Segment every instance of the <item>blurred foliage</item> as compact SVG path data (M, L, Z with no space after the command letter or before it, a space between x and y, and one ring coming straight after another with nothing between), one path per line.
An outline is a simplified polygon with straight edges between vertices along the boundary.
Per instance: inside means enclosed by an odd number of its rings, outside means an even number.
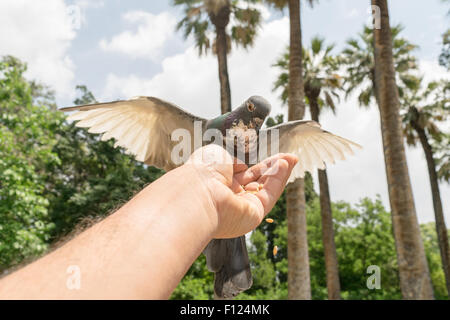
M33 103L33 98L35 86L22 78L27 66L9 55L0 60L0 271L25 259L45 252L52 232L55 226L50 219L48 210L49 200L44 196L46 175L45 168L51 165L58 165L61 161L52 150L57 142L53 133L56 120L52 115L53 111L47 107Z
M344 84L347 98L353 93L357 93L359 105L365 107L369 107L372 101L376 99L375 88L375 70L373 30L367 26L364 26L363 31L359 34L357 38L352 38L346 41L346 46L339 57L340 63L347 75L344 78ZM409 76L412 71L416 71L418 68L417 60L413 53L419 47L400 36L404 26L398 25L391 26L392 46L394 66L396 73L396 81L398 88L400 98L403 94L404 88L408 86Z
M52 241L70 232L82 218L105 215L126 201L137 191L161 175L162 171L143 165L114 147L114 141L103 142L96 136L89 134L85 130L65 121L65 115L61 112L57 111L52 92L44 86L25 79L23 75L27 66L14 57L6 56L0 60L0 273L24 260L44 253ZM95 97L83 86L78 86L81 96L74 102L80 104L95 102Z
M450 29L446 29L448 30L442 35L442 43L443 47L442 47L440 56L439 57L439 64L444 67L448 70L450 70Z
M355 207L345 202L332 203L341 288L342 299L361 299L365 300L386 299L401 299L398 274L397 260L390 213L384 208L379 197L374 200L363 198ZM283 195L268 216L275 220L272 224L264 222L247 238L254 282L252 288L237 296L236 299L287 299L287 228L285 216L285 200ZM320 220L320 206L318 197L314 196L307 200L307 221L312 295L312 299L327 299L326 274ZM213 274L206 269L204 256L200 255L172 295L171 299L213 299ZM436 299L448 299L434 224L434 223L420 225ZM366 283L369 276L367 269L371 264L380 267L381 289L368 289ZM279 249L277 255L273 256L272 249L275 244Z
M98 135L89 134L86 129L75 127L73 123L64 122L65 115L57 111L57 116L61 119L60 124L53 129L58 142L52 150L61 159L59 163L47 166L47 172L51 173L47 178L47 185L45 196L50 200L49 211L55 226L54 236L58 237L71 231L76 223L84 217L103 215L110 213L114 209L123 204L136 192L162 175L162 171L136 161L131 157L123 153L120 149L114 148L114 139L105 142L100 140ZM81 96L74 102L78 104L83 104L96 102L93 96L84 86L78 86Z
M339 73L339 66L342 56L331 54L335 44L326 44L325 39L319 36L314 36L311 40L309 47L303 47L302 51L303 77L305 96L305 101L311 108L311 104L316 102L320 112L321 108L329 108L334 114L336 111L336 102L340 101L339 91L343 89L343 84L342 77ZM285 106L288 102L289 64L290 55L288 46L273 65L279 72L278 76L274 83L273 91L280 91L280 99Z

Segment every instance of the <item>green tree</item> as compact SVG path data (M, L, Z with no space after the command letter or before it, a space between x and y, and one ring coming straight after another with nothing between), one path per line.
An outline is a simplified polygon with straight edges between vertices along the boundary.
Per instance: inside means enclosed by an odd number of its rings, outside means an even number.
M25 79L23 75L27 67L17 59L10 56L6 56L0 59L0 125L0 273L10 267L19 263L25 259L33 257L45 252L54 226L49 217L49 202L44 195L45 184L44 169L47 165L59 164L59 159L51 149L57 142L52 131L55 121L52 111L36 102L34 98L37 87Z
M442 181L450 182L450 151L448 147L450 144L450 134L442 133L439 141L433 140L432 145L434 152L438 178Z
M390 28L386 1L377 1L371 4L381 7L381 29L372 29L365 27L363 32L360 36L361 41L354 39L347 40L347 46L343 52L343 64L348 75L345 80L347 95L359 89L358 99L361 106L369 106L373 97L379 107L387 177L392 210L392 217L396 234L398 255L402 263L400 269L404 298L432 297L429 293L431 289L427 277L427 268L419 235L408 171L404 151L399 114L399 97L403 96L403 92L408 86L410 71L417 68L416 61L411 52L417 47L404 38L398 37L402 29L399 25ZM417 277L411 270L410 265L415 265L424 277L423 295L414 286L413 282L417 284ZM405 250L409 246L416 249ZM380 100L383 93L383 101Z
M439 186L434 153L432 146L432 140L441 141L443 134L436 123L447 121L450 114L450 82L443 80L439 82L432 82L427 85L426 88L422 88L422 78L411 77L408 89L404 93L401 99L401 103L404 110L402 118L404 135L408 144L415 147L419 141L424 152L427 165L431 188L438 240L445 277L447 285L447 290L450 294L450 251L447 230L445 222ZM425 102L431 97L432 102L428 104Z
M376 92L375 71L374 46L373 30L365 25L362 33L359 34L359 38L352 38L348 40L340 58L340 62L344 68L347 75L345 79L346 96L358 91L358 99L360 106L368 107L374 98L378 104L378 98L375 93ZM400 34L403 29L402 25L396 25L391 28L392 44L392 52L394 64L394 68L396 72L396 80L400 95L402 94L403 88L408 86L407 82L411 71L417 69L417 65L416 58L411 54L418 47L404 38L400 37Z
M435 223L431 222L429 223L421 225L421 233L424 243L427 260L430 270L430 274L433 285L435 297L437 299L444 300L448 300L449 297L447 293L446 281L445 276L442 265L442 261L440 253L440 248L438 242L438 240Z
M304 88L306 100L310 109L312 120L319 122L319 118L320 110L324 107L328 107L335 113L335 104L334 100L339 100L338 90L342 89L341 78L337 73L338 67L338 59L330 55L334 45L325 46L324 39L319 37L314 37L311 41L310 48L303 49L303 72ZM338 264L334 239L332 219L331 203L326 170L318 170L322 222L323 239L325 251L325 257L327 273L328 295L328 299L340 299L340 290ZM282 88L281 99L286 104L289 88L288 89L289 78L288 68L289 62L289 52L286 52L274 65L282 70L275 83L274 89Z
M446 29L448 30L442 35L443 42L443 46L439 58L439 64L444 67L448 70L450 70L450 29Z
M58 111L50 90L45 86L23 78L27 66L16 58L5 56L0 61L0 152L0 272L9 268L26 259L31 259L45 252L50 244L66 234L72 232L77 224L86 217L94 218L104 216L125 202L137 191L160 176L163 172L157 169L141 164L115 147L113 141L103 142L86 131L66 122L64 114ZM83 86L78 86L81 94L76 103L87 103L95 101L93 95Z
M103 216L112 212L131 198L135 192L139 191L147 184L155 180L162 175L163 171L137 161L132 157L126 154L119 148L115 148L113 140L101 141L98 136L88 133L85 128L75 127L74 123L66 123L64 113L56 112L55 116L61 120L53 129L58 142L54 146L52 151L56 154L60 161L47 166L45 171L49 172L46 181L45 197L50 200L49 212L56 226L53 238L56 239L68 233L81 221L85 218L90 219ZM73 103L78 104L96 103L95 96L84 86L77 86L80 95Z
M343 299L397 299L401 298L399 289L398 270L395 252L395 245L392 233L392 226L389 212L384 207L379 198L374 201L364 197L354 208L348 204L341 202L335 204L334 209L336 221L336 240L338 251ZM367 268L372 265L379 267L381 272L381 289L369 289L366 284L368 276Z
M177 26L178 30L183 29L185 38L192 34L193 35L200 54L207 53L211 48L218 60L218 67L220 84L221 106L221 112L224 113L231 111L231 102L230 83L228 73L227 56L231 49L231 41L245 48L252 46L261 18L260 14L258 10L249 6L249 4L257 2L257 0L246 0L247 5L245 8L240 4L244 1L230 0L174 0L174 5L179 6L183 6L185 15L179 22ZM215 34L215 40L211 43L209 34L212 30ZM231 26L231 33L227 30L230 20L234 20L235 24Z

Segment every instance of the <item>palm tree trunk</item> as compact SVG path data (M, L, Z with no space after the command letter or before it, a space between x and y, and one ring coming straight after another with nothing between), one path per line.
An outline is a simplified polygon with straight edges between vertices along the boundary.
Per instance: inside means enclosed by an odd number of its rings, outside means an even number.
M309 260L307 236L304 185L303 179L298 179L288 185L286 192L287 221L288 229L288 299L311 299L310 281ZM289 95L288 99L289 111L288 120L292 120L303 119L305 110L302 72L302 54L300 16L300 0L289 0L290 32L289 89Z
M338 262L334 237L334 233L332 215L331 204L327 174L326 169L324 170L318 170L318 174L320 190L320 204L322 227L322 234L324 250L325 261L327 281L328 299L331 300L340 300L340 288ZM311 119L319 123L319 108L317 100L317 97L308 97L310 103Z
M227 39L226 28L230 20L231 6L231 2L228 0L206 0L205 2L210 20L215 27L216 34L215 51L218 61L218 67L220 86L221 113L224 114L231 111L231 96L227 62L228 46L229 44Z
M226 113L231 111L231 98L229 78L228 74L227 59L227 52L228 48L225 27L220 26L216 26L216 46L218 62L219 79L220 83L221 111L222 114Z
M413 122L413 126L418 135L425 154L427 163L432 194L436 225L436 229L440 251L442 264L446 281L448 295L450 295L450 253L447 230L444 217L437 176L433 154L431 146L428 141L428 138L424 129L419 126L418 124Z
M416 214L403 142L399 112L399 100L392 54L392 42L388 11L387 0L372 0L372 4L380 7L381 19L381 29L374 29L375 80L379 99L379 104L385 161L394 235L396 244L401 290L404 299L433 299L433 292L422 240L420 234L420 230Z

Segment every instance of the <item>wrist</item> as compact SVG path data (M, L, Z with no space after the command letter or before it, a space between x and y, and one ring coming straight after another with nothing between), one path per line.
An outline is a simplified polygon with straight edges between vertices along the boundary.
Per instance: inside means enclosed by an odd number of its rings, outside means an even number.
M180 184L176 184L178 189L177 192L180 196L176 198L181 201L183 197L187 200L183 204L186 210L195 211L191 214L197 217L198 221L207 229L212 240L212 238L217 229L219 221L216 201L213 195L214 189L212 186L214 182L214 178L211 172L204 165L190 164L186 164L172 171L175 177L174 178L178 181L182 180L190 182L187 187L181 187Z

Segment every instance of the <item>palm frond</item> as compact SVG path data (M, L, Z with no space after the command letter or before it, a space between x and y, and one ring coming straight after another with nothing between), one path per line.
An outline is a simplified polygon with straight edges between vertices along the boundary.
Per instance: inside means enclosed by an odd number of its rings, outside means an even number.
M261 23L261 14L258 9L250 8L240 8L236 6L232 6L232 10L237 24L232 27L231 34L231 38L237 45L241 45L245 48L252 46L256 37L257 31Z

